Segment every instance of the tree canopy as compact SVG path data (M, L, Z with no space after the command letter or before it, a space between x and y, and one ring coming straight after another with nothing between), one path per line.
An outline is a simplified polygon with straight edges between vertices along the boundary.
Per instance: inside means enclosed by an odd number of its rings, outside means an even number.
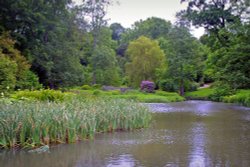
M165 60L164 53L160 48L157 41L155 41L143 36L142 36L137 39L129 43L129 45L126 53L128 54L130 60L126 65L126 71L128 75L130 84L135 87L138 87L141 81L144 80L148 80L157 81L158 78L159 80L159 71L163 69Z

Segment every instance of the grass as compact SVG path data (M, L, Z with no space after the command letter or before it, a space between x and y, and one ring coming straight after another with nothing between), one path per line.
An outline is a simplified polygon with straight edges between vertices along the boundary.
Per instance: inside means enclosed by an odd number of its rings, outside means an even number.
M233 95L225 96L221 96L219 101L221 101L227 103L234 103L249 107L250 107L250 90L239 90ZM205 88L201 89L196 90L198 91L191 92L187 92L185 95L187 99L202 100L214 100L212 99L211 98L211 94L212 96L215 91L215 89L211 88Z
M152 103L157 103L155 102L162 103L175 102L179 101L183 101L186 99L173 92L157 91L154 93L148 93L142 92L138 90L131 90L124 93L122 93L118 90L107 91L97 90L86 90L72 89L71 92L72 92L87 96L92 96L105 97L103 98L109 97L115 99L131 99L139 102Z
M222 98L222 101L228 103L235 103L249 107L250 107L250 90L238 90L236 93L236 94L230 96L226 96Z
M122 99L112 99L108 98L104 99L97 98L85 99L81 99L79 96L69 101L59 103L46 101L45 102L33 101L17 101L13 102L7 99L0 100L0 148L33 147L55 143L73 143L79 140L89 138L93 138L94 134L101 132L108 132L116 130L127 130L145 127L147 127L151 118L148 108L145 107L135 102Z
M203 89L199 89L196 91L191 92L187 92L186 91L185 96L187 99L200 100L208 100L208 97L214 93L214 89L212 88L201 88Z

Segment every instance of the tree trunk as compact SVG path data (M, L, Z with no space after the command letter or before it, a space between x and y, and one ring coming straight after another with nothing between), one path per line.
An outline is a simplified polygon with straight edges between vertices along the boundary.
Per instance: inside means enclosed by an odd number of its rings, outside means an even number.
M180 96L184 96L184 80L182 78L180 81L179 92Z

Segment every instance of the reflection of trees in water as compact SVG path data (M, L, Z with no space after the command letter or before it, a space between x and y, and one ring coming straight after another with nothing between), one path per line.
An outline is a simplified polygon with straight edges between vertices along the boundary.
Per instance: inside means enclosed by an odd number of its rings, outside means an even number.
M207 130L207 150L212 162L211 166L240 166L245 167L250 165L250 125L250 121L243 121L244 115L250 115L242 111L232 110L230 108L221 112L218 112L206 122Z
M131 151L135 158L140 161L140 163L144 165L149 167L154 166L162 166L166 165L175 166L173 165L182 166L186 166L187 162L188 162L187 157L190 147L188 143L190 136L191 125L190 121L195 119L191 113L163 113L154 115L154 120L158 121L154 125L154 129L149 132L150 133L145 136L145 140L151 140L151 142L133 147Z
M193 125L192 131L190 136L192 136L190 139L190 143L191 147L188 158L189 160L189 167L200 167L211 166L210 163L210 159L206 151L207 138L206 131L206 125L202 122L198 121L200 122L194 122Z

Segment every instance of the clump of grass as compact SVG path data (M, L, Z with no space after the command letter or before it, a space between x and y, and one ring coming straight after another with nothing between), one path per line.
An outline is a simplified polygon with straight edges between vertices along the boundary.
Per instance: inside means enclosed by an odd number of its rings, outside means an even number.
M209 95L210 96L214 93L214 89L212 88L201 88L203 89L199 89L196 91L190 92L186 92L185 95L185 97L189 98L188 99L203 100L207 100L209 99Z
M240 104L245 106L250 107L250 90L240 90L236 92L236 94L228 96L223 97L222 100L223 102L230 103L235 103Z
M89 138L93 138L94 134L100 132L105 132L117 130L127 130L145 127L147 127L151 118L148 108L145 107L135 102L122 99L101 99L97 98L92 100L85 99L81 100L75 99L69 102L55 103L56 102L20 101L13 102L9 101L0 101L0 147L4 148L27 147L36 147L41 145L45 145L53 143L73 143L79 140Z

